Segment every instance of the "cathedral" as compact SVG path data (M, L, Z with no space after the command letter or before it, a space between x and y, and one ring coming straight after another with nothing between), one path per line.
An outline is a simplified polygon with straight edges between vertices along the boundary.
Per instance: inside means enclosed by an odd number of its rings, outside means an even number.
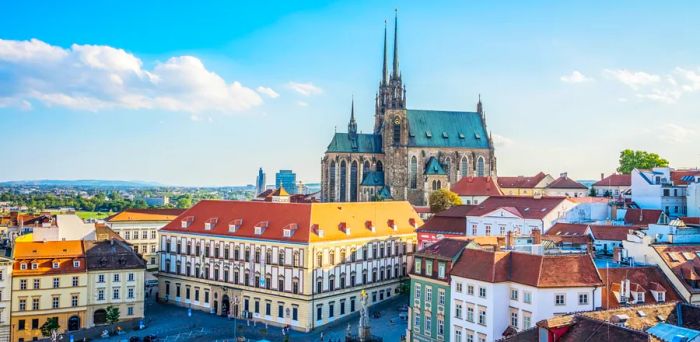
M382 75L375 101L375 119L373 133L369 134L358 133L353 102L351 109L347 133L335 133L322 160L322 200L328 202L341 202L372 201L389 199L398 200L407 200L414 205L427 205L430 193L441 188L449 189L451 184L466 176L496 176L496 161L492 139L486 128L485 116L480 98L473 112L406 109L407 96L399 66L398 43L398 21L395 17L391 73L389 73L387 48L387 31L385 26Z

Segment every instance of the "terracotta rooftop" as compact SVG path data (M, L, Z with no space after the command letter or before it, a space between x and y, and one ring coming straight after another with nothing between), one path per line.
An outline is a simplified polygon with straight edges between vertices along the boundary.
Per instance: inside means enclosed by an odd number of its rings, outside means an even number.
M567 176L564 175L556 179L546 187L552 189L588 189L586 186L573 180Z
M626 327L638 330L645 330L652 326L656 325L657 323L665 321L676 308L676 302L667 302L669 303L659 304L634 306L611 309L599 311L593 311L581 313L579 315L595 319L601 321L610 322L616 316L624 315L628 317L626 323ZM645 315L639 315L639 312L643 312Z
M85 262L83 249L81 241L48 241L46 242L17 242L13 251L13 257L15 260L13 267L13 276L26 275L40 275L85 272ZM35 269L32 269L31 264L36 262L39 266ZM53 262L58 262L60 267L56 268L53 267ZM26 262L26 269L22 270L21 265ZM74 266L73 261L79 261L78 267Z
M661 210L650 209L646 209L628 208L625 214L624 220L625 224L640 225L656 224L660 221L662 214Z
M700 174L700 170L694 169L689 169L687 170L673 170L670 172L671 180L672 181L674 185L685 185L689 184L689 182L683 178L690 176L699 176Z
M106 270L129 269L144 269L146 266L145 262L133 249L128 243L120 240L104 240L100 241L83 241L86 257L88 270Z
M511 177L498 177L497 182L500 188L535 188L541 181L547 177L546 173L540 172L534 176L528 177L523 176Z
M504 196L502 197L490 197L467 212L469 216L483 216L492 212L498 209L503 208L511 212L517 216L528 219L542 219L554 209L568 199L564 197L546 197L538 198L511 196Z
M466 217L457 217L433 216L426 221L423 225L416 231L419 232L441 234L445 234L466 235Z
M186 210L182 209L127 209L123 211L111 216L106 219L107 222L117 222L140 221L170 221L174 219L183 212Z
M503 195L496 181L493 177L462 177L459 181L452 185L451 190L461 196L498 196Z
M433 244L418 251L414 256L423 257L436 257L446 259L452 259L459 255L462 251L467 245L471 241L467 240L461 240L445 238Z
M603 281L607 285L602 288L602 305L604 309L620 307L619 296L621 282L626 279L630 280L630 283L639 285L639 288L644 290L645 294L643 303L635 303L638 304L654 304L658 303L652 293L652 290L665 293L665 301L670 302L682 300L661 270L656 266L643 266L641 267L625 267L601 269L599 272Z
M593 184L593 186L631 186L631 174L612 174L600 180Z
M642 331L632 329L624 327L608 322L581 315L574 318L574 322L562 337L556 341L562 342L597 341L606 341L645 342L649 341L648 334Z
M700 245L697 244L693 245L651 245L654 249L690 293L696 294L700 293L700 287L692 287L691 281L697 282L700 278L698 276L700 273Z
M164 227L161 231L170 232L231 236L265 240L304 242L316 242L413 233L423 222L407 201L396 201L339 203L278 203L258 201L241 201L205 200L199 202ZM205 223L210 222L208 230Z
M558 223L555 223L544 235L559 236L582 236L587 235L588 224Z
M546 256L518 252L490 251L471 249L466 249L453 268L452 274L460 277L494 283L508 281L541 288L576 287L598 286L603 284L592 258L587 254L581 254Z
M595 225L590 225L589 227L592 235L595 240L600 240L621 241L626 240L628 234L630 230L639 230L642 228L638 226Z

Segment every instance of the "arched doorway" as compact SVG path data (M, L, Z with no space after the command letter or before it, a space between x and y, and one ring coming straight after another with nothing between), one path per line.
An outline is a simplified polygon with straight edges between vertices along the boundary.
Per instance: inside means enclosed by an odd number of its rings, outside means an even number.
M71 316L68 321L68 331L72 331L79 330L80 328L80 317L76 316Z
M225 294L222 297L222 306L221 315L224 316L224 317L229 315L230 305L229 295Z
M95 325L104 324L106 324L107 321L106 316L106 310L104 309L99 309L94 312L93 317L93 321Z

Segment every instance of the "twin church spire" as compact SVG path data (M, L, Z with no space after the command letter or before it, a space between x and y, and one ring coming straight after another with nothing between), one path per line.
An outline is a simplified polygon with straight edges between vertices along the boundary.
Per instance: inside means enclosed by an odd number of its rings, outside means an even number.
M406 109L406 91L402 81L401 74L399 68L398 39L398 14L396 11L394 23L394 35L393 58L392 70L390 76L388 70L388 54L387 31L386 21L385 21L383 58L382 79L379 85L379 89L376 96L375 109L375 120L374 133L377 134L381 132L386 110L397 109Z

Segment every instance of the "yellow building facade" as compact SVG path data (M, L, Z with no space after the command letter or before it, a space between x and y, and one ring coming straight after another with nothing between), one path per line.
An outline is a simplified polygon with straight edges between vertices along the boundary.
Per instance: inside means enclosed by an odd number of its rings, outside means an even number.
M397 296L402 281L406 280L416 246L415 228L423 223L409 202L334 203L315 203L311 204L223 201L202 201L184 213L160 231L160 263L158 296L163 301L227 316L241 317L279 326L288 326L296 330L308 331L353 313L360 308L360 290L367 290L369 305Z
M15 261L13 266L12 287L12 298L11 331L13 341L30 341L35 338L42 338L40 327L50 318L57 318L59 326L58 332L73 331L85 327L87 296L87 282L86 263L81 241L52 241L48 242L27 242L17 243L13 252Z

